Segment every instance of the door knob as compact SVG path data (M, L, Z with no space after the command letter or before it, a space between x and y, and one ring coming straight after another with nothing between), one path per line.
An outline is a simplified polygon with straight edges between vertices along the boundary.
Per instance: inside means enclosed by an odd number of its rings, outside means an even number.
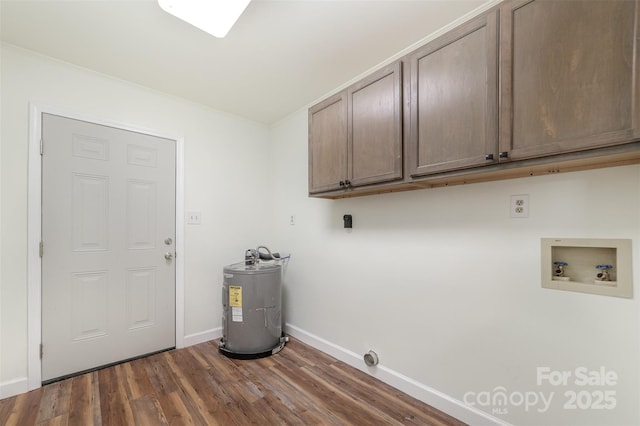
M173 242L172 238L167 238L164 240L164 244L167 245L171 245Z
M164 256L166 260L171 260L173 257L173 253L169 252L166 252Z

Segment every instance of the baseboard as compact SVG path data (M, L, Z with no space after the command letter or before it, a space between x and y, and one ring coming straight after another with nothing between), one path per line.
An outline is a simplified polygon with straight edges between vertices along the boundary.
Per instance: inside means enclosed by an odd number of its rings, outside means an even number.
M222 337L222 327L218 327L213 329L212 329L201 332L188 335L184 336L183 343L185 347L191 346L197 344L202 343L216 339Z
M285 332L291 336L319 350L328 354L345 363L374 377L419 400L468 424L479 425L496 425L509 426L510 424L487 413L469 406L459 400L401 374L380 364L375 367L367 367L364 363L362 356L337 345L311 333L305 331L291 324L286 323Z
M11 397L23 393L28 392L28 377L19 378L4 382L0 382L0 399Z

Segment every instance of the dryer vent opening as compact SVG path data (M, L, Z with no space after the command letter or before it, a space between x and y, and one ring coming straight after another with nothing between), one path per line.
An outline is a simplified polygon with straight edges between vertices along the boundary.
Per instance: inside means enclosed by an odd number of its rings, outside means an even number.
M370 367L375 366L378 364L379 360L377 355L374 351L370 351L363 356L365 364Z

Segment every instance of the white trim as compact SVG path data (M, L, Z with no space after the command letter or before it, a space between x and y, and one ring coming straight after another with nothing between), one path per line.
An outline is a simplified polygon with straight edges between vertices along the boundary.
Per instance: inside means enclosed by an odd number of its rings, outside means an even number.
M175 326L176 324L175 342L176 348L180 348L184 347L184 321L185 303L184 292L185 241L184 198L185 200L184 157L184 141L182 137L175 138L176 142L176 209L175 213L176 217L176 254L175 258L176 264L176 293Z
M285 332L295 338L319 350L328 354L345 363L374 377L427 404L468 424L479 425L493 425L510 426L510 424L478 409L467 405L463 402L428 386L414 380L380 364L375 367L367 367L364 363L362 356L286 322Z
M186 347L206 342L223 337L222 336L222 327L216 327L218 328L211 329L196 333L184 336L184 347Z
M39 243L41 238L42 188L41 182L42 174L42 166L40 152L40 143L42 128L41 117L43 113L47 113L149 135L176 141L176 216L175 221L176 243L176 281L175 342L176 347L184 347L184 177L184 138L169 136L156 131L118 122L90 117L57 107L38 105L29 103L28 190L28 227L27 234L28 244L27 248L28 252L27 290L28 294L28 378L28 391L41 387L42 376L39 352L41 340L41 282L42 268L39 253Z
M28 385L28 391L41 387L41 361L39 356L41 340L41 260L39 256L39 244L41 237L41 222L42 166L40 152L41 126L41 110L35 105L30 103L29 118L28 176L28 202L27 255L28 267L27 271L28 299L27 303L28 307L28 365L27 369Z
M7 398L16 395L27 392L28 390L28 381L27 377L22 377L20 378L12 379L12 380L0 383L0 399Z

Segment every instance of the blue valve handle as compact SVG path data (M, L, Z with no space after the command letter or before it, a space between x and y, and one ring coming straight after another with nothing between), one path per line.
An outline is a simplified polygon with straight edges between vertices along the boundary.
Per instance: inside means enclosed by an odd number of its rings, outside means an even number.
M557 261L553 263L555 264L553 265L562 266L567 266L568 264L567 262Z
M603 264L595 266L598 269L602 269L606 270L614 268L613 267L613 266L609 264Z

